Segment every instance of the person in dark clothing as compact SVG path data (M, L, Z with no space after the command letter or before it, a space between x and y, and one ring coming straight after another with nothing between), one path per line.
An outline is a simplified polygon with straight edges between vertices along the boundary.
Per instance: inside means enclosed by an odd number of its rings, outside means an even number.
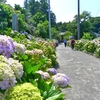
M65 41L64 39L64 45L66 48L67 43L66 39Z
M73 37L71 40L71 48L74 49L75 41Z

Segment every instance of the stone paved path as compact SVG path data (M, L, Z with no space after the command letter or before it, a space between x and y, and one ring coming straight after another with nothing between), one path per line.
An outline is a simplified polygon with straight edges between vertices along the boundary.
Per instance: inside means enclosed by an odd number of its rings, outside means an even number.
M56 53L58 58L57 59L57 60L59 64L58 72L64 73L69 77L70 81L69 84L73 87L68 89L63 89L63 92L66 94L65 99L66 100L100 100L100 59L88 54L86 54L82 52L74 50L73 50L69 47L65 47L63 46L65 45L61 44L57 47L56 51L57 49Z

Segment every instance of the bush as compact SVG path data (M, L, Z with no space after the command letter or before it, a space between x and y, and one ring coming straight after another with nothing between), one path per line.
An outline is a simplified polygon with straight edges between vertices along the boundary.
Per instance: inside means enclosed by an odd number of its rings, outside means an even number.
M94 38L89 34L91 33L84 33L83 37L81 38L83 39L92 40Z
M25 83L23 84L17 85L8 89L5 93L4 96L4 100L42 100L42 96L41 98L40 93L37 87L36 87L30 83Z

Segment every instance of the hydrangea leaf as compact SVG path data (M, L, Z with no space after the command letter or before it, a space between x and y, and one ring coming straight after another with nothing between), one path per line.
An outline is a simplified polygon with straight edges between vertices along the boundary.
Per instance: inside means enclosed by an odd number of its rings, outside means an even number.
M37 82L38 82L38 88L43 91L48 91L50 88L49 84L48 84L40 77Z
M47 100L57 100L57 99L61 100L61 98L65 95L61 93L56 95L55 95L46 99Z
M31 63L27 61L25 62L24 63L25 69L27 73L28 74L32 73L38 70L41 64L34 65L36 64L32 65L34 64L31 65Z

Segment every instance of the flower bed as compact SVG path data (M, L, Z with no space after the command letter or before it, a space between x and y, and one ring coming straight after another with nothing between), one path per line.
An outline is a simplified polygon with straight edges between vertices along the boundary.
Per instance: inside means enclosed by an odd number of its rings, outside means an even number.
M84 39L78 40L76 40L75 47L76 50L78 50L91 54L97 56L95 57L100 57L100 38L97 38L90 41L88 40L82 40Z
M0 100L26 100L24 99L31 100L62 100L64 99L64 95L61 90L61 88L66 88L70 87L69 84L69 79L66 75L61 73L57 73L57 71L54 67L57 63L56 55L55 50L56 47L55 42L47 40L46 42L45 40L38 38L33 38L32 36L31 40L28 39L18 33L17 34L18 37L14 36L14 32L13 34L13 38L10 37L5 35L0 35L0 47L1 45L0 52L0 60L1 58L0 65Z

